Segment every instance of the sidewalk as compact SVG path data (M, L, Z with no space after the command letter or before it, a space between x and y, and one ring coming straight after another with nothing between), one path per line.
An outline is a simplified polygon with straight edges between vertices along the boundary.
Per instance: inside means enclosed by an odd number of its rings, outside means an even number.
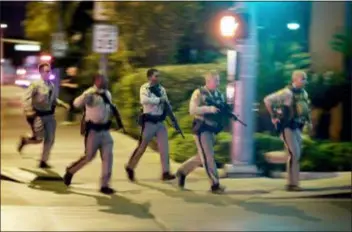
M50 162L53 166L52 172L47 172L36 168L38 156L40 152L40 146L30 146L26 147L22 155L17 154L15 150L15 141L4 140L1 145L2 160L1 169L2 177L6 176L20 181L26 184L35 179L58 180L63 176L66 166L80 157L83 153L83 139L79 134L79 128L77 125L73 126L64 126L58 125L57 137L55 146L52 152ZM227 179L222 179L222 183L227 186L227 192L231 195L235 194L238 197L260 197L264 198L297 197L301 197L351 192L351 173L324 173L324 175L316 174L314 180L302 180L301 184L307 191L296 193L289 193L283 190L286 182L284 179L273 179L261 177L253 178ZM137 141L123 134L116 132L112 132L113 138L115 142L114 147L114 167L112 181L113 185L119 187L125 183L127 179L123 168L133 150L137 144ZM161 176L159 154L148 148L136 170L136 178L141 182L158 181ZM101 163L98 153L97 157L74 177L73 183L98 184L101 171ZM209 187L209 183L203 168L198 168L195 172L190 175L188 179L187 185L191 190L198 191L207 191ZM172 171L176 171L180 164L170 161ZM306 173L301 173L302 179L308 174ZM319 179L320 175L325 178Z

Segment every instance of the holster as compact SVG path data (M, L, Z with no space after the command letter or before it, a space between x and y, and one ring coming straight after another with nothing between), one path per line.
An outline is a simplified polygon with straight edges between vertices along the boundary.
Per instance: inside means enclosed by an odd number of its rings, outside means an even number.
M139 126L143 126L146 122L150 122L154 124L156 124L165 120L165 118L166 118L164 114L159 116L152 115L148 114L140 114L138 118L137 122Z
M198 119L194 119L192 125L192 132L197 135L200 135L201 133L206 131L217 134L222 131L223 128L219 126L217 127L211 126L207 124L202 120Z

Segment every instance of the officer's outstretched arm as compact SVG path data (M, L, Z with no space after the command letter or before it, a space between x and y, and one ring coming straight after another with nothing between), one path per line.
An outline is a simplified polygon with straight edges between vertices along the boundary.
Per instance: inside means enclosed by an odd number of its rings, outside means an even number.
M200 106L201 102L201 97L202 97L200 92L199 89L196 89L193 93L191 98L189 107L189 111L191 115L201 115L209 113L211 113L211 108L208 106Z
M152 104L156 105L160 104L160 98L158 97L153 96L149 96L149 91L147 87L143 86L140 89L140 103L143 104Z

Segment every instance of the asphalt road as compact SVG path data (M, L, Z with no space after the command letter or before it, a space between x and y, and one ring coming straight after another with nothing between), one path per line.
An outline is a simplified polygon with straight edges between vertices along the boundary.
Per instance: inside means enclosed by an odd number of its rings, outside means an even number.
M234 189L234 194L220 196L212 195L207 192L208 182L204 176L192 176L189 185L192 191L179 191L171 184L161 183L158 179L160 166L153 155L147 153L138 169L137 175L141 180L139 184L132 184L127 181L122 170L123 164L137 142L122 135L116 135L115 145L116 149L115 160L116 166L112 185L118 188L118 193L112 196L105 196L97 192L100 164L99 159L94 160L92 164L88 166L74 179L74 183L71 188L67 189L62 182L38 181L32 181L28 183L17 183L1 180L1 231L25 231L29 230L44 231L62 231L66 230L95 231L111 230L118 231L259 231L351 231L351 199L265 199L258 197L261 193L256 192L259 184L265 180L248 180L248 186L244 184L237 185L240 189ZM19 134L27 131L27 126L18 110L14 100L11 96L12 91L7 91L12 106L1 104L5 114L2 121L1 154L1 166L19 166L36 171L35 167L40 150L40 146L34 146L25 150L22 156L16 153L15 149ZM53 151L51 163L56 167L55 172L63 173L65 165L70 163L82 153L81 137L73 131L71 127L58 126L57 143ZM274 188L269 184L265 184L267 188ZM57 118L62 119L62 112Z

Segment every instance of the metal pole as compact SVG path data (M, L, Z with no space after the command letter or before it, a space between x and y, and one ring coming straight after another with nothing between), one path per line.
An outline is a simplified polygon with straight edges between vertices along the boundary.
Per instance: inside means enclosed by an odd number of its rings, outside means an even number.
M233 135L231 156L232 164L225 166L225 171L228 176L255 176L257 172L254 162L254 149L253 151L254 142L253 137L255 125L254 121L255 121L253 109L253 104L255 100L255 94L257 70L257 35L255 7L254 7L252 2L241 2L241 9L246 11L250 14L249 38L238 42L236 46L237 56L240 56L238 60L239 64L239 71L238 69L239 79L235 81L234 113L240 117L246 120L247 127L243 127L240 123L233 122L232 129Z
M1 85L3 85L3 56L4 58L3 53L4 55L3 51L3 47L4 49L3 44L3 28L0 28L1 45Z
M101 54L100 59L100 63L99 63L101 75L104 75L102 76L107 77L107 65L108 59L107 54Z

